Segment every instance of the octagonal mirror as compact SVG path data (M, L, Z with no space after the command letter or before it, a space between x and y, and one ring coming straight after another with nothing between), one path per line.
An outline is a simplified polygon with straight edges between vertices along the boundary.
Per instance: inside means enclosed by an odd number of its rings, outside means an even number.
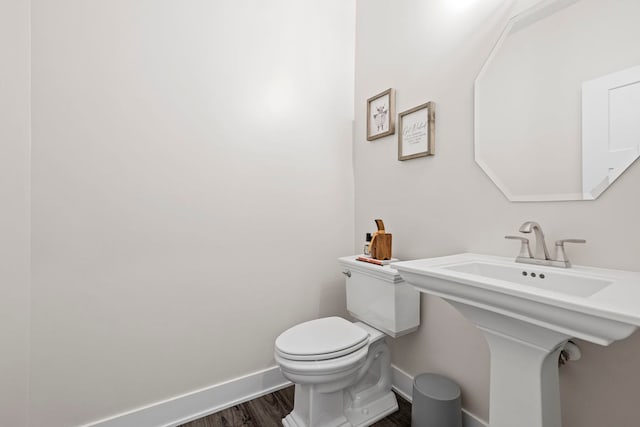
M510 201L593 200L609 187L640 156L640 22L640 0L549 0L541 2L510 20L475 81L475 157L477 162Z

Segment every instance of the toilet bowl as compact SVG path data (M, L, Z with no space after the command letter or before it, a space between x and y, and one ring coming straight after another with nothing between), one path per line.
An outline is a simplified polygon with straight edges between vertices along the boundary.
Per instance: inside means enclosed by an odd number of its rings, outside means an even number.
M396 397L391 390L390 352L385 340L385 335L398 336L414 331L419 326L419 293L404 282L393 268L366 264L356 261L354 256L339 259L346 277L347 293L347 305L351 315L362 321L354 323L339 317L330 317L312 320L294 326L282 333L275 341L275 359L285 377L295 384L294 410L281 421L285 427L359 427L368 426L398 409Z

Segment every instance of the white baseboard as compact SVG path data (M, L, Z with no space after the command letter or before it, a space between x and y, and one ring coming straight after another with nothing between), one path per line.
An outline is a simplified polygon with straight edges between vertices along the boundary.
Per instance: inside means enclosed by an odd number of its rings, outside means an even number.
M413 387L414 377L403 371L394 365L392 365L392 388L407 401L412 402ZM489 427L489 424L463 408L462 409L462 421L463 427Z
M273 367L261 371L172 398L114 416L86 424L80 427L175 427L185 423L208 415L286 387L292 384L282 376L278 367Z
M273 392L291 385L282 375L277 366L241 377L139 408L110 417L86 424L80 427L174 427ZM392 376L393 388L397 393L408 401L412 402L413 377L392 364ZM487 423L462 408L463 414L463 427L488 427Z

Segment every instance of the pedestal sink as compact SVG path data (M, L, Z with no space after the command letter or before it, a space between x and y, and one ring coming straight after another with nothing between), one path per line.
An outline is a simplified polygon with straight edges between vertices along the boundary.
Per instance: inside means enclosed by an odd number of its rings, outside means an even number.
M450 303L483 332L489 345L491 355L490 394L490 427L561 427L558 369L558 355L569 338L578 338L605 346L630 336L640 324L640 273L576 266L566 269L514 263L514 259L466 253L457 255L393 263L392 267L398 270L402 277L421 291L441 297Z

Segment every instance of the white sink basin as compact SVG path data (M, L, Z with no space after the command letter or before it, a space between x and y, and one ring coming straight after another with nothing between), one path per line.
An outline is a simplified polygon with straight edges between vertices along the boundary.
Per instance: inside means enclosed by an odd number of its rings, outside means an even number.
M492 279L509 282L525 287L529 287L579 297L588 297L601 290L613 283L613 279L607 278L591 277L584 274L579 275L570 269L565 272L561 270L543 270L539 268L529 268L521 264L510 263L506 264L483 261L471 261L458 264L440 267L446 270L478 276L488 279Z
M479 307L508 316L602 345L608 345L615 341L628 337L640 324L640 273L576 266L566 269L517 263L511 258L466 253L457 255L394 263L393 268L397 269L406 281L422 291L440 296L445 299Z
M570 338L579 338L605 346L629 336L640 326L640 273L576 266L566 269L517 263L511 258L466 253L457 255L393 263L392 265L407 282L423 292L439 296L450 303L483 332L489 345L491 357L490 427L560 427L561 423L557 356Z

